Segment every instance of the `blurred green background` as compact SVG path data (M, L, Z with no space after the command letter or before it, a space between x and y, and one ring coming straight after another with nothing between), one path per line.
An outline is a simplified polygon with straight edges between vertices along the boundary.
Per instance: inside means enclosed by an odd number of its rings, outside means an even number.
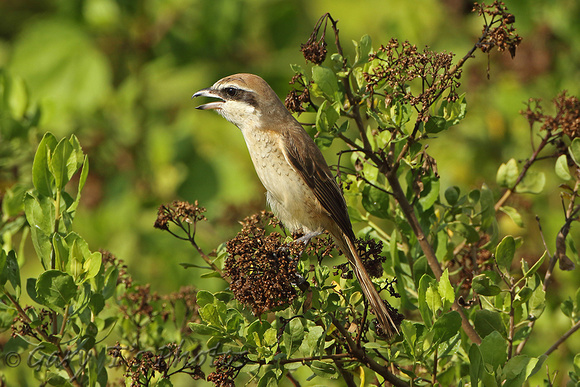
M291 63L305 64L299 46L306 41L319 17L327 11L338 21L344 49L352 53L351 41L369 33L376 47L393 37L463 57L480 34L482 23L471 11L472 2L457 0L419 0L415 1L277 0L1 0L0 5L0 66L11 76L24 79L33 105L41 106L42 114L38 132L28 135L9 174L0 174L0 190L28 174L35 145L44 131L52 131L58 137L76 133L90 160L90 174L75 225L93 249L107 249L127 263L129 272L140 283L151 283L154 290L167 293L189 284L213 290L222 284L210 279L200 279L195 269L182 269L179 262L200 263L199 257L188 245L152 228L159 205L176 199L197 200L206 207L209 220L199 231L198 241L207 252L234 235L240 219L265 207L264 192L253 170L241 134L216 114L194 110L199 102L190 100L191 95L222 77L237 72L253 72L265 78L283 99L290 89ZM577 96L580 91L580 5L577 0L538 1L505 1L516 18L515 26L523 40L513 61L507 53L478 54L464 69L461 90L467 93L468 115L462 124L440 138L430 141L430 152L437 160L443 188L456 184L465 191L487 182L494 190L497 166L511 158L524 159L530 154L528 122L518 114L529 97L542 98L547 104L562 88ZM556 179L549 176L546 196L518 196L509 204L528 212L525 229L518 228L506 217L501 220L502 232L525 236L539 242L534 215L539 214L551 249L562 219ZM577 272L556 273L555 284L566 295L579 284ZM553 293L554 323L565 330L568 323L559 312L558 295ZM555 339L547 328L546 342L528 349L543 352ZM528 254L536 258L542 244L534 241ZM578 338L563 351L580 352ZM336 151L326 153L330 164L336 161ZM546 170L551 172L553 163L546 163Z

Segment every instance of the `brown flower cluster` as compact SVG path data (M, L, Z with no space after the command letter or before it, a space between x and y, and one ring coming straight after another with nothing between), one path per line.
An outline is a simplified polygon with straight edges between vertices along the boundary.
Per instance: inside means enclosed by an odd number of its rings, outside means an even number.
M378 51L369 55L369 60L376 63L369 72L364 73L364 78L367 83L366 88L368 92L380 94L386 92L385 105L389 106L394 100L404 100L419 111L423 120L428 120L428 109L446 90L448 93L446 99L451 102L457 99L456 89L460 86L459 79L461 75L460 69L456 69L453 73L450 71L453 65L453 53L439 53L425 49L421 51L407 41L402 43L393 38L387 45L381 45Z
M202 214L207 210L203 207L199 207L197 199L194 204L183 201L175 201L170 205L161 205L158 212L158 216L153 227L163 230L169 231L169 223L173 223L182 228L185 225L194 225L199 221L206 220L206 217Z
M134 319L137 317L147 317L152 318L155 312L155 309L151 303L158 301L161 297L155 292L151 292L149 283L143 286L139 285L133 287L122 295L120 298L120 309L126 319Z
M332 252L336 247L333 239L328 232L324 232L324 234L316 238L311 239L308 245L305 250L306 253L312 256L316 256L319 263L326 257L331 257L333 256ZM340 251L339 254L343 254Z
M315 64L321 64L325 60L327 52L326 46L327 46L325 41L321 39L322 40L317 41L311 37L306 44L301 44L301 50L306 60L311 62Z
M317 65L321 64L325 60L327 53L325 38L326 27L328 19L331 16L327 13L320 18L316 24L315 27L308 40L305 44L301 44L301 51L303 55L307 62L309 61ZM321 28L322 32L320 39L317 38ZM322 26L324 22L324 28Z
M227 243L228 258L225 263L225 272L231 279L230 287L236 299L252 308L253 313L257 315L289 303L298 295L294 284L299 277L296 270L296 266L302 243L283 244L281 235L277 232L267 233L265 229L265 225L277 225L276 221L271 213L263 211L247 218L242 222L243 228L234 238Z
M234 366L233 364L241 360L244 364L246 359L243 355L226 354L218 357L214 360L213 364L216 368L216 370L208 375L207 381L214 383L215 386L220 387L235 387L234 380L239 372L243 365L239 366Z
M137 321L141 318L147 317L149 321L156 316L160 316L165 323L171 317L175 323L175 311L178 307L184 311L184 318L187 322L196 315L198 308L196 301L197 290L192 286L182 287L178 292L174 292L166 295L160 295L156 292L151 292L149 284L142 286L138 285L130 288L120 296L119 301L121 311L126 319ZM144 328L144 324L138 323L139 329ZM185 327L185 331L189 332Z
M543 110L539 99L532 99L528 102L527 109L521 112L527 119L531 127L536 123L541 124L541 130L549 131L555 134L560 133L568 136L570 140L580 136L580 102L578 98L574 96L568 96L566 91L562 91L553 101L556 111L554 115L545 114Z
M98 250L101 252L103 265L105 270L112 266L116 267L118 271L117 285L124 284L126 288L130 288L133 283L133 279L129 274L127 270L127 265L125 265L123 260L116 258L111 252L104 250Z
M487 53L491 51L495 46L500 51L509 51L512 58L515 56L516 48L520 43L522 39L515 31L513 24L516 21L514 15L508 12L507 8L504 3L496 0L492 5L488 5L476 3L474 4L473 11L484 17L485 23L483 29L482 36L477 46L482 52ZM491 20L486 20L489 15Z
M134 387L149 385L152 378L154 378L156 373L164 377L168 376L171 364L179 355L180 347L173 343L164 346L165 350L169 349L172 352L169 354L164 351L156 354L151 351L139 351L136 356L127 358L123 355L123 350L128 350L117 342L115 346L109 348L108 355L115 359L125 366L125 371L124 376L131 380L131 386ZM194 380L205 379L205 375L201 369L200 365L195 364L182 368L178 372L188 373Z
M37 334L38 329L39 331L46 333L50 332L49 326L51 319L51 312L46 309L42 309L38 312L33 306L26 306L24 310L27 316L31 318L31 322L23 317L19 314L13 321L11 328L12 332L11 336L16 337L20 336L25 337L29 336L41 341L43 340Z
M383 274L383 270L382 263L385 262L385 257L381 255L383 245L382 241L377 241L373 239L364 240L362 239L357 239L355 245L356 243L357 252L363 263L367 272L371 278L380 278ZM342 271L341 277L347 279L353 279L353 273L349 263L347 262L334 267Z

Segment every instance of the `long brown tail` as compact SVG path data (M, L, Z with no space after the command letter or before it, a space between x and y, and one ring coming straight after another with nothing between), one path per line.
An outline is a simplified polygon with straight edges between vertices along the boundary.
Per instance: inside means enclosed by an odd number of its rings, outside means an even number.
M364 266L362 261L358 255L353 241L344 234L342 234L340 238L336 238L340 248L347 257L352 266L356 276L361 286L363 292L371 306L384 331L390 336L393 334L393 330L399 332L397 327L390 315L387 308L376 289Z

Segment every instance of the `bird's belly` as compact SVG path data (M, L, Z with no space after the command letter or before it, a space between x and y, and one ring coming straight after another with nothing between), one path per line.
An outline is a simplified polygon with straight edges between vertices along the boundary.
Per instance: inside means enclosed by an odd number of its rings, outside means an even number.
M258 176L267 191L268 203L274 213L290 231L302 231L306 233L313 231L321 231L321 223L322 209L311 188L307 186L301 176L289 165L277 143L262 137L261 141L257 141L260 146L248 147Z

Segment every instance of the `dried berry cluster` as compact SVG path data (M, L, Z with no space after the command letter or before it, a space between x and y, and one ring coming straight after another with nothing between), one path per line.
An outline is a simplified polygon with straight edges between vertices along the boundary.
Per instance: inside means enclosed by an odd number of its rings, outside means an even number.
M30 317L32 321L25 318L19 314L13 321L11 328L12 332L11 337L25 337L29 336L41 341L43 340L36 334L39 330L48 334L49 330L50 318L51 312L46 309L41 309L38 313L34 307L30 306L26 306L24 309L25 314Z
M386 258L382 254L383 242L372 239L365 240L357 238L356 243L357 252L363 263L367 272L371 278L380 278L383 274L383 269L382 265ZM351 269L350 264L347 262L334 267L342 271L341 277L347 279L353 279L353 273Z
M124 263L124 261L114 256L111 252L104 250L100 250L102 256L102 260L105 271L111 266L117 267L118 274L117 281L117 285L124 284L126 288L130 288L133 283L132 277L128 274L127 267Z
M297 295L294 284L298 277L296 270L296 264L302 247L300 243L283 244L281 235L276 232L266 234L265 225L275 223L272 213L263 211L260 213L247 218L242 222L243 228L234 238L227 243L228 258L225 263L225 272L231 279L230 288L237 300L251 307L255 315L259 315L267 311L291 302Z
M306 253L313 256L316 256L319 263L326 257L333 257L332 251L336 248L335 244L333 239L328 232L325 232L323 237L322 235L316 238L311 239L308 245L305 250ZM339 254L343 254L340 251Z
M139 351L136 356L127 358L123 355L123 351L128 349L122 347L118 341L115 346L109 348L108 355L115 359L125 366L125 371L124 376L131 380L131 387L144 386L150 385L151 381L157 373L167 378L172 363L179 355L180 347L173 343L166 345L161 353L154 353L150 351ZM205 379L205 375L198 364L189 364L176 372L186 373L195 380ZM167 353L168 348L172 353Z
M306 111L305 105L311 104L310 94L308 86L305 83L301 74L294 75L289 84L293 85L297 83L300 85L300 90L292 89L286 97L284 102L287 109L292 112L301 113Z
M208 375L207 381L214 383L215 386L220 387L234 387L235 385L234 380L246 361L245 355L226 354L217 357L212 364L216 367L216 370ZM241 360L242 364L238 366L234 366L234 363L239 362Z
M207 220L203 214L207 210L204 208L199 206L197 199L194 204L183 201L174 201L170 206L164 205L160 206L154 227L163 230L169 231L169 223L173 223L184 229L184 225L188 225L186 228L191 225L195 225L198 221Z
M182 287L178 292L174 292L166 295L160 295L156 292L151 292L149 284L142 286L138 285L130 288L120 296L119 301L121 311L126 319L137 320L146 317L150 320L159 314L164 322L171 318L175 319L175 311L179 303L185 312L184 319L189 320L197 313L198 307L196 303L196 298L197 290L192 286ZM139 328L144 328L143 324L138 324Z
M476 46L483 52L488 53L495 47L500 51L508 50L513 58L515 56L516 48L523 39L516 34L513 24L516 21L514 15L508 12L507 8L504 3L496 0L492 5L488 5L476 3L474 4L473 11L484 17L485 23L483 29L482 37ZM486 16L491 16L491 20L487 20Z
M307 62L309 61L315 64L321 64L325 60L327 53L325 38L326 29L329 18L332 23L336 23L331 18L329 13L325 13L317 22L313 31L308 40L305 44L301 44L301 50ZM322 33L320 38L318 40L318 35L322 27Z
M370 54L369 60L375 62L370 71L363 74L367 84L366 88L368 92L381 94L386 92L385 106L389 106L393 101L400 100L406 101L420 113L423 120L428 120L427 110L446 90L448 93L446 99L451 102L457 99L456 89L460 86L459 79L461 75L461 70L450 71L453 65L453 53L439 53L427 50L419 51L415 45L411 45L408 41L401 43L393 37L387 45L381 45L377 52ZM386 90L382 90L384 86Z
M567 92L564 91L553 100L556 111L554 115L545 114L540 104L540 100L536 99L531 99L528 103L527 109L521 112L528 120L530 127L537 123L541 125L541 130L548 131L555 135L562 134L568 136L571 140L580 136L580 102L578 98L574 96L567 96Z

